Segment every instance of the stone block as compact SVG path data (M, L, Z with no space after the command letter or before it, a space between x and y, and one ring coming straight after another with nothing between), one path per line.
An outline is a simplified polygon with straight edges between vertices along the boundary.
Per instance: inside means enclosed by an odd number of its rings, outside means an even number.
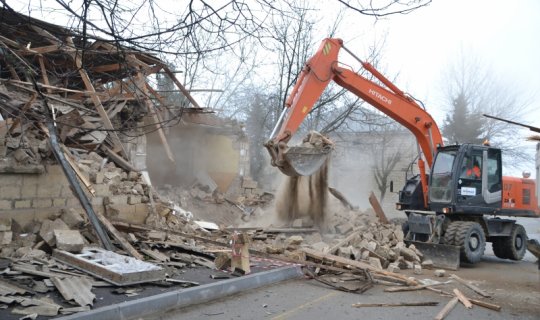
M400 271L399 264L395 262L394 263L390 263L387 268L387 271L395 273L398 273Z
M337 232L344 235L347 234L353 230L353 225L350 223L343 223L336 226L335 227L335 228Z
M368 262L369 260L369 264L376 268L380 270L383 270L381 263L379 259L375 257L369 257Z
M69 228L61 219L57 219L53 221L47 219L42 222L41 227L39 233L40 237L51 247L55 245L55 239L54 230L69 230Z
M139 204L140 204L142 199L141 196L135 195L130 195L128 198L128 204L132 205Z
M288 238L287 243L290 245L299 245L303 242L303 238L301 236L295 235Z
M28 199L33 198L37 196L37 185L35 184L23 184L21 187L21 199Z
M63 197L74 197L74 194L70 186L71 185L64 185L61 190L61 192L60 196Z
M53 199L53 206L56 207L62 207L66 206L67 202L67 200L62 198L55 198L57 199Z
M68 208L70 209L65 210L67 209L62 210L61 220L68 226L73 229L77 229L82 227L85 223L85 220L83 216L82 212L79 211L73 208Z
M111 193L109 185L105 184L94 184L93 187L96 193L96 197L97 196L103 197L111 195Z
M0 232L7 231L11 231L12 225L12 219L10 218L0 218Z
M321 242L317 242L311 245L312 248L316 250L321 252L325 252L329 249L329 245L327 243L320 241Z
M4 174L3 172L1 180L2 181L2 185L15 185L19 186L22 184L23 178L18 174ZM31 175L23 175L26 176L33 176Z
M35 208L45 208L52 207L52 199L33 199L32 202L32 207Z
M434 275L437 277L444 277L446 272L444 269L438 269L434 271Z
M9 210L13 209L12 206L12 201L10 200L0 200L0 210Z
M257 181L253 180L249 178L244 178L242 182L242 188L249 189L254 189L258 187L258 185Z
M414 274L415 274L419 275L422 274L422 268L420 264L414 264L414 268L413 270Z
M292 224L292 227L295 228L302 228L303 226L303 219L295 219Z
M37 188L37 197L44 198L50 197L51 198L60 196L62 188L62 185L47 183L40 185Z
M53 231L56 242L56 248L62 250L74 253L80 253L84 246L84 240L82 236L78 230L64 230L56 229Z
M433 261L431 259L428 259L424 260L421 264L422 268L427 269L433 269L434 265L433 266Z
M0 234L0 245L8 245L12 242L13 234L11 231L1 231Z
M126 195L115 195L113 196L109 196L104 198L104 204L109 205L107 204L120 205L126 205L128 202L128 196Z
M32 203L31 200L15 200L14 205L15 209L25 209L30 208L32 207Z
M97 197L90 197L90 201L95 210L97 206L98 207L103 206L103 197L95 196Z
M7 200L16 199L20 199L21 197L21 190L20 186L12 185L8 185L10 186L6 186L0 187L0 198L3 199L9 199Z
M165 241L167 237L167 235L165 232L159 231L152 231L148 232L147 236L150 240L159 241Z

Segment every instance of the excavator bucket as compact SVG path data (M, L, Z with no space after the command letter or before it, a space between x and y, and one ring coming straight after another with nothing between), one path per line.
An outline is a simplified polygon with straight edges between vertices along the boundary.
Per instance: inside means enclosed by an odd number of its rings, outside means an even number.
M322 148L324 149L310 147L294 146L296 147L291 147L283 154L284 162L279 168L285 175L292 176L309 176L318 171L325 162L331 152L331 148Z
M434 268L439 268L451 270L458 270L460 263L460 247L451 245L443 244L438 244L426 242L414 241L408 240L404 240L407 245L413 244L423 255L423 259L424 261L428 259L432 260Z

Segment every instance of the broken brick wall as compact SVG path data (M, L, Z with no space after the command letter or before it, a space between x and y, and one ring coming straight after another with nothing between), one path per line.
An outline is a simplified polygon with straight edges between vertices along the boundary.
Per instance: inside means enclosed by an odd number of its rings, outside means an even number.
M41 220L60 213L62 209L73 208L83 211L79 201L73 194L67 179L59 165L47 165L43 174L0 173L0 218L12 218L20 224L25 225L33 220ZM114 219L133 223L144 223L149 211L147 203L141 195L125 194L112 195L111 184L102 181L97 181L93 177L92 186L95 191L95 195L87 194L90 201L95 211L101 212ZM104 211L104 204L111 204L109 211Z
M219 121L209 119L211 115L198 115L194 116L184 115L185 122L181 125L173 127L167 129L167 138L175 158L175 163L171 162L164 153L157 133L147 134L147 157L146 162L148 171L153 184L159 187L167 184L173 186L189 186L196 182L198 172L203 172L213 179L220 192L226 192L232 184L234 180L241 176L249 175L249 159L247 159L247 144L239 126L225 125Z
M0 216L12 218L23 224L27 223L35 219L42 219L53 213L57 213L61 209L67 207L80 207L78 201L73 195L62 170L59 165L46 166L46 172L41 174L0 173Z

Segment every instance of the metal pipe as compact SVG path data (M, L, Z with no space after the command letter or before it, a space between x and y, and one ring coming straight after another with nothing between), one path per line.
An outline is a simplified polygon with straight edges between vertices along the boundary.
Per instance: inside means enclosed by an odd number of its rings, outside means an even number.
M270 134L270 139L273 139L276 132L282 121L285 116L286 112L287 114L288 109L286 106L281 113L275 126L272 131L271 136Z

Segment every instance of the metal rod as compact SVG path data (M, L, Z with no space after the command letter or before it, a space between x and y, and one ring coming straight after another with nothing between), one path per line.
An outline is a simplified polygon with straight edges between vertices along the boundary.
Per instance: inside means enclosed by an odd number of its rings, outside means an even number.
M358 57L351 51L348 49L342 44L342 48L348 53L352 56L362 64L364 64L363 60L362 60Z
M271 136L270 134L270 139L274 139L273 138L284 117L287 112L288 108L286 106L281 113L275 126L272 131Z
M85 210L90 221L100 241L105 249L112 251L114 248L108 236L101 226L100 222L97 217L88 198L78 182L73 170L67 162L63 152L61 151L58 143L55 124L51 121L47 121L47 125L49 132L49 138L53 152L61 166L71 186L73 191L79 200Z

